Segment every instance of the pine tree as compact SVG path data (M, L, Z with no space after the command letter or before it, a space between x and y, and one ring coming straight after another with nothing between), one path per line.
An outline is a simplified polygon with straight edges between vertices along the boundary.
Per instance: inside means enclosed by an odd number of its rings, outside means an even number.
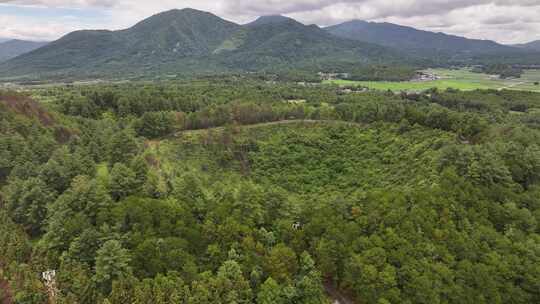
M301 265L300 276L298 277L295 285L298 292L298 303L307 304L321 304L326 303L326 298L323 287L322 282L322 278L320 272L316 269L314 260L312 258L306 251L301 256Z
M226 261L220 268L214 281L217 292L223 303L237 303L239 304L244 303L246 304L251 303L252 297L252 292L248 281L244 277L240 265L234 261Z
M111 171L110 178L109 190L112 197L117 201L137 192L137 182L135 173L125 165L121 163L116 163Z
M286 299L283 296L282 287L274 280L270 276L261 287L259 292L257 295L257 304L283 304L287 303Z
M112 286L112 282L116 279L123 278L132 273L129 264L131 259L128 250L124 249L120 243L120 242L113 240L106 242L97 252L94 279L102 289L104 293L109 293Z
M109 159L110 163L128 163L137 155L138 149L138 143L136 139L132 133L127 130L123 130L114 134L110 140L109 145Z
M15 180L2 190L5 195L6 205L14 221L24 226L26 230L33 235L37 235L42 232L45 219L47 215L47 206L54 201L56 195L55 191L51 190L40 178L31 178L25 181L21 180Z

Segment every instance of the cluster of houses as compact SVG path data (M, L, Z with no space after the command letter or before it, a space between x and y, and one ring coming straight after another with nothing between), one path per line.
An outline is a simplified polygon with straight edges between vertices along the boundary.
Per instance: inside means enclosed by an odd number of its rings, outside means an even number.
M328 80L333 80L346 79L350 77L350 74L348 73L329 73L319 72L318 75L323 81Z
M538 64L531 64L529 65L514 65L511 67L524 70L536 70L540 69L540 65Z
M436 75L435 74L421 71L420 71L416 73L416 76L410 81L417 82L422 82L433 81L441 79L441 77Z

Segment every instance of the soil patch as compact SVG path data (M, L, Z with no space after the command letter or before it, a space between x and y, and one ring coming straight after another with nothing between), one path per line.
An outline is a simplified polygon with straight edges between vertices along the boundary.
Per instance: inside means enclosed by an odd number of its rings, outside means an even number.
M4 105L15 112L21 115L31 118L36 118L45 126L51 126L55 124L55 120L54 119L49 112L44 109L39 103L33 100L29 97L21 94L13 93L4 93L0 92L0 104Z

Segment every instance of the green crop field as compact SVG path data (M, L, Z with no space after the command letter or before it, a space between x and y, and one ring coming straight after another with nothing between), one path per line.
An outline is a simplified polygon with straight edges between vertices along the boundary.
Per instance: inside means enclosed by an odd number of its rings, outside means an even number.
M450 88L464 90L487 89L507 89L533 91L540 92L540 86L533 83L540 82L540 70L529 70L524 72L523 76L519 79L502 80L487 74L474 73L467 69L454 70L446 69L430 69L425 71L437 75L441 79L430 81L387 82L385 81L376 82L372 81L359 81L335 80L325 81L326 84L349 85L362 86L379 90L406 91L421 91L433 88L445 89Z

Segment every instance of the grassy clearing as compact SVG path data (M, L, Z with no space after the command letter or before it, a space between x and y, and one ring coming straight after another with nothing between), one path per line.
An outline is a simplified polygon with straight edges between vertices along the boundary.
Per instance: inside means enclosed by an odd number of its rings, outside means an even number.
M540 83L540 70L528 70L522 75L521 79L515 81L519 83L512 87L512 89L523 90L531 91L540 92L540 85L536 85L533 83L538 82Z
M524 75L520 79L502 80L486 74L473 73L467 69L454 70L444 69L430 69L425 72L432 73L442 78L437 80L419 82L415 81L401 82L382 82L337 80L325 81L326 84L348 85L361 86L379 90L406 91L421 91L436 87L443 90L449 88L464 90L487 89L507 89L533 91L540 92L540 86L533 84L540 81L540 70L535 70L525 71Z
M249 158L250 175L256 179L268 181L291 191L291 195L299 194L294 189L302 189L309 193L308 188L314 186L313 191L333 189L358 189L359 181L368 189L400 184L415 185L422 185L426 183L426 176L430 176L431 180L436 178L431 166L427 168L420 164L432 164L437 157L438 151L426 152L433 143L451 143L455 138L447 132L419 127L410 130L406 136L401 137L386 125L351 128L347 123L335 122L311 122L310 123L292 122L285 124L260 124L250 127L242 127L235 134L233 144L225 150L218 142L222 129L213 130L214 140L208 142L208 134L197 132L186 132L185 136L163 140L160 144L163 150L159 157L160 163L172 169L166 172L171 176L196 172L212 182L238 181L241 177L242 167L237 153L247 142L252 149L246 150L244 156ZM387 135L389 139L383 142L379 141L381 134ZM425 170L423 174L419 174L419 170Z
M97 180L103 184L103 185L107 185L109 181L109 169L107 165L107 163L101 163L97 165L97 170L96 174Z

